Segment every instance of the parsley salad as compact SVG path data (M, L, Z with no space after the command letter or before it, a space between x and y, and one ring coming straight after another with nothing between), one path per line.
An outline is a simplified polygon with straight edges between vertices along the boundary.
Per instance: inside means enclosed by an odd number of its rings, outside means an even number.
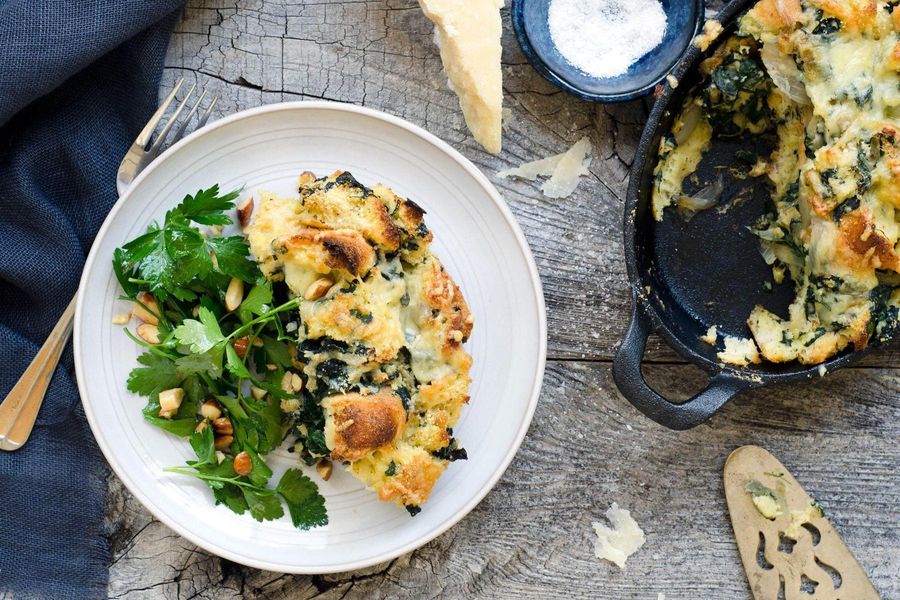
M197 458L164 470L198 478L210 487L216 502L239 514L248 513L258 521L282 518L285 505L295 527L303 530L328 524L324 500L315 483L298 469L288 469L275 486L269 486L273 474L263 457L280 445L293 424L297 406L303 415L303 396L290 379L294 350L285 331L286 324L296 320L300 298L281 299L250 258L249 247L243 235L221 236L221 228L233 222L228 213L234 209L238 191L222 194L217 185L185 197L182 203L167 212L162 224L152 223L146 232L114 251L113 267L126 299L134 303L133 315L141 321L135 332L124 331L145 350L127 379L127 389L148 399L142 413L146 421L170 433L188 440Z

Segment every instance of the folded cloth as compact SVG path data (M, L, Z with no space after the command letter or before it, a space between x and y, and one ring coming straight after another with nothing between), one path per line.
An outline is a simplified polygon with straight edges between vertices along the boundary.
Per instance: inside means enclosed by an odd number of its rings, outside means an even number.
M4 397L27 366L75 292L85 258L101 222L116 199L115 174L122 157L155 108L165 49L182 0L0 0L0 275L0 400ZM103 523L107 468L87 426L75 383L71 349L67 349L52 381L29 443L14 453L0 452L0 597L29 598L105 598L110 550Z

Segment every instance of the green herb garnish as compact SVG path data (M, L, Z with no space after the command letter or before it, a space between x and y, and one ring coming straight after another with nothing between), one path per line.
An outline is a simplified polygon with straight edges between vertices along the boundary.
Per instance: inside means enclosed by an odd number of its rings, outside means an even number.
M128 377L127 389L149 399L142 413L147 421L177 436L188 438L197 459L165 471L197 477L209 486L217 502L239 514L248 513L259 521L282 518L285 504L294 525L302 530L328 523L324 501L314 482L297 469L287 470L274 488L267 487L273 473L262 457L280 445L284 433L293 425L293 418L281 411L280 400L299 397L283 391L279 383L293 362L294 352L284 334L284 323L297 320L298 298L275 305L272 287L250 258L249 246L242 235L223 237L201 231L199 225L218 227L233 223L229 215L239 191L221 194L217 185L185 197L182 203L168 211L162 224L152 224L145 233L114 251L113 269L127 299L147 301L149 293L158 306L160 344L149 344L128 332L135 341L146 348ZM216 451L216 435L210 422L198 414L199 405L214 399L232 428L228 454ZM160 392L179 387L184 390L184 398L173 415L160 416ZM225 292L233 278L244 282L245 295L235 311L225 310ZM253 469L235 472L234 458L241 452L250 457ZM266 394L249 395L250 385Z

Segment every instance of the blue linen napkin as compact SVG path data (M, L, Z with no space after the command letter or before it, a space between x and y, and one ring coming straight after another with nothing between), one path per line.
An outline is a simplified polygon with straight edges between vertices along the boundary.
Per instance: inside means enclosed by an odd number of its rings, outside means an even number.
M84 260L99 226L116 199L115 172L125 152L155 108L163 58L182 0L0 0L0 400L5 396L36 353L77 288ZM87 426L74 379L72 352L68 347L54 377L28 445L14 453L0 452L0 598L9 593L16 598L105 598L110 550L103 523L107 467Z

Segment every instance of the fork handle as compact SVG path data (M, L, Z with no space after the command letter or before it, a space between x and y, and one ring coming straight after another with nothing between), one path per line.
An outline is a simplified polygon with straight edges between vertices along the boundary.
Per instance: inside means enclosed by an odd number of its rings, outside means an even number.
M17 450L27 441L37 417L38 412L63 350L71 334L76 303L74 296L42 347L18 381L0 405L0 450L10 451Z

